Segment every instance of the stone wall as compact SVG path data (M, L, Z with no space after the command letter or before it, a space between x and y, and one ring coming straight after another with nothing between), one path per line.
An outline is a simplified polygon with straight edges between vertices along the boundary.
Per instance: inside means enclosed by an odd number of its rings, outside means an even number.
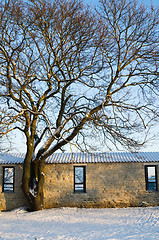
M150 192L146 191L145 174L145 163L96 163L94 164L90 163L85 165L65 164L46 164L45 169L44 199L44 208L61 207L116 207L139 206L152 206L159 205L159 191L155 192ZM22 166L17 164L12 165L0 165L0 210L9 210L23 206L28 206L21 188L22 170ZM86 193L74 193L74 166L86 166ZM3 166L15 167L15 187L13 193L6 193L2 192L3 176ZM159 185L159 165L157 169L158 187Z
M11 210L19 207L26 206L27 206L27 202L26 201L23 193L21 188L22 172L23 170L21 165L15 164L14 165L10 164L11 165L0 165L0 211L5 210ZM3 178L3 167L14 167L15 169L15 179L14 188L14 192L6 193L8 192L2 192Z
M145 163L96 163L94 164L90 163L85 165L86 167L86 193L74 193L74 166L78 166L80 165L68 164L47 164L45 167L45 177L44 196L45 200L44 204L45 208L59 207L63 206L78 207L118 207L159 205L159 192L150 192L146 191L145 174ZM158 183L159 185L159 166L158 169Z

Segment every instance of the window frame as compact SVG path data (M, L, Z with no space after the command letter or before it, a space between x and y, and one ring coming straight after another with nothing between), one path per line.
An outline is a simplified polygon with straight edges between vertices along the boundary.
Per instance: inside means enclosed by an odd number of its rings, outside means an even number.
M74 193L86 193L86 166L74 166ZM75 174L75 169L77 168L82 168L83 170L83 181L80 183L76 183ZM83 185L83 188L80 190L78 190L76 189L76 185Z
M145 168L145 175L146 187L146 191L153 192L154 192L158 191L158 187L157 172L157 165L146 165ZM155 167L155 177L156 189L149 189L148 183L149 185L148 176L148 168L150 167Z
M7 193L14 193L15 187L15 167L10 166L8 167L4 166L6 167L3 167L3 181L2 192ZM5 169L8 169L9 168L13 169L13 183L6 183L5 180ZM11 185L12 186L12 190L5 190L5 185Z

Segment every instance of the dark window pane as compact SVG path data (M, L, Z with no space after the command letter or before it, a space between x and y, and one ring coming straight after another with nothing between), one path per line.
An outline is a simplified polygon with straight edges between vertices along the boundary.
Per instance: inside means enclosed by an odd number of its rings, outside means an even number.
M156 182L148 182L148 190L156 190Z
M74 181L74 189L76 193L76 191L79 192L85 192L85 167L75 167L74 170L74 174L75 174L74 179L75 183Z
M13 192L14 190L14 168L12 167L8 167L10 168L5 167L3 173L4 173L3 178L3 191L6 192Z
M157 181L156 170L156 166L146 166L146 187L147 185L146 189L149 190L156 191L157 189Z

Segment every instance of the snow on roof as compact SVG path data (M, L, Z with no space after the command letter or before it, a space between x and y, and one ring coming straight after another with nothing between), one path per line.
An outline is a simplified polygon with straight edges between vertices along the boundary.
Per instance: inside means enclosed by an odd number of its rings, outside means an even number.
M159 162L159 152L110 152L107 152L103 153L55 153L48 157L45 161L46 163L67 164L72 163L76 164L77 163L81 164L88 163L106 163L133 162ZM0 154L0 164L19 164L23 163L24 158L25 154L16 153L12 154L4 153L6 154Z

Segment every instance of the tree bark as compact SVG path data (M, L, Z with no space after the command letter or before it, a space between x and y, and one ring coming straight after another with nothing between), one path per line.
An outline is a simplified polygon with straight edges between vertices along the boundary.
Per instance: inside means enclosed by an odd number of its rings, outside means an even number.
M33 151L34 150L30 148L27 152L24 160L23 170L22 183L22 189L27 200L29 204L31 209L33 209L33 197L30 193L30 188L31 172L31 162Z
M34 201L33 206L34 204L34 209L35 211L42 210L44 207L44 192L43 194L44 186L44 170L45 164L43 159L41 159L38 163L38 165L35 160L35 163L33 165L36 178L37 190L36 195L35 193Z

